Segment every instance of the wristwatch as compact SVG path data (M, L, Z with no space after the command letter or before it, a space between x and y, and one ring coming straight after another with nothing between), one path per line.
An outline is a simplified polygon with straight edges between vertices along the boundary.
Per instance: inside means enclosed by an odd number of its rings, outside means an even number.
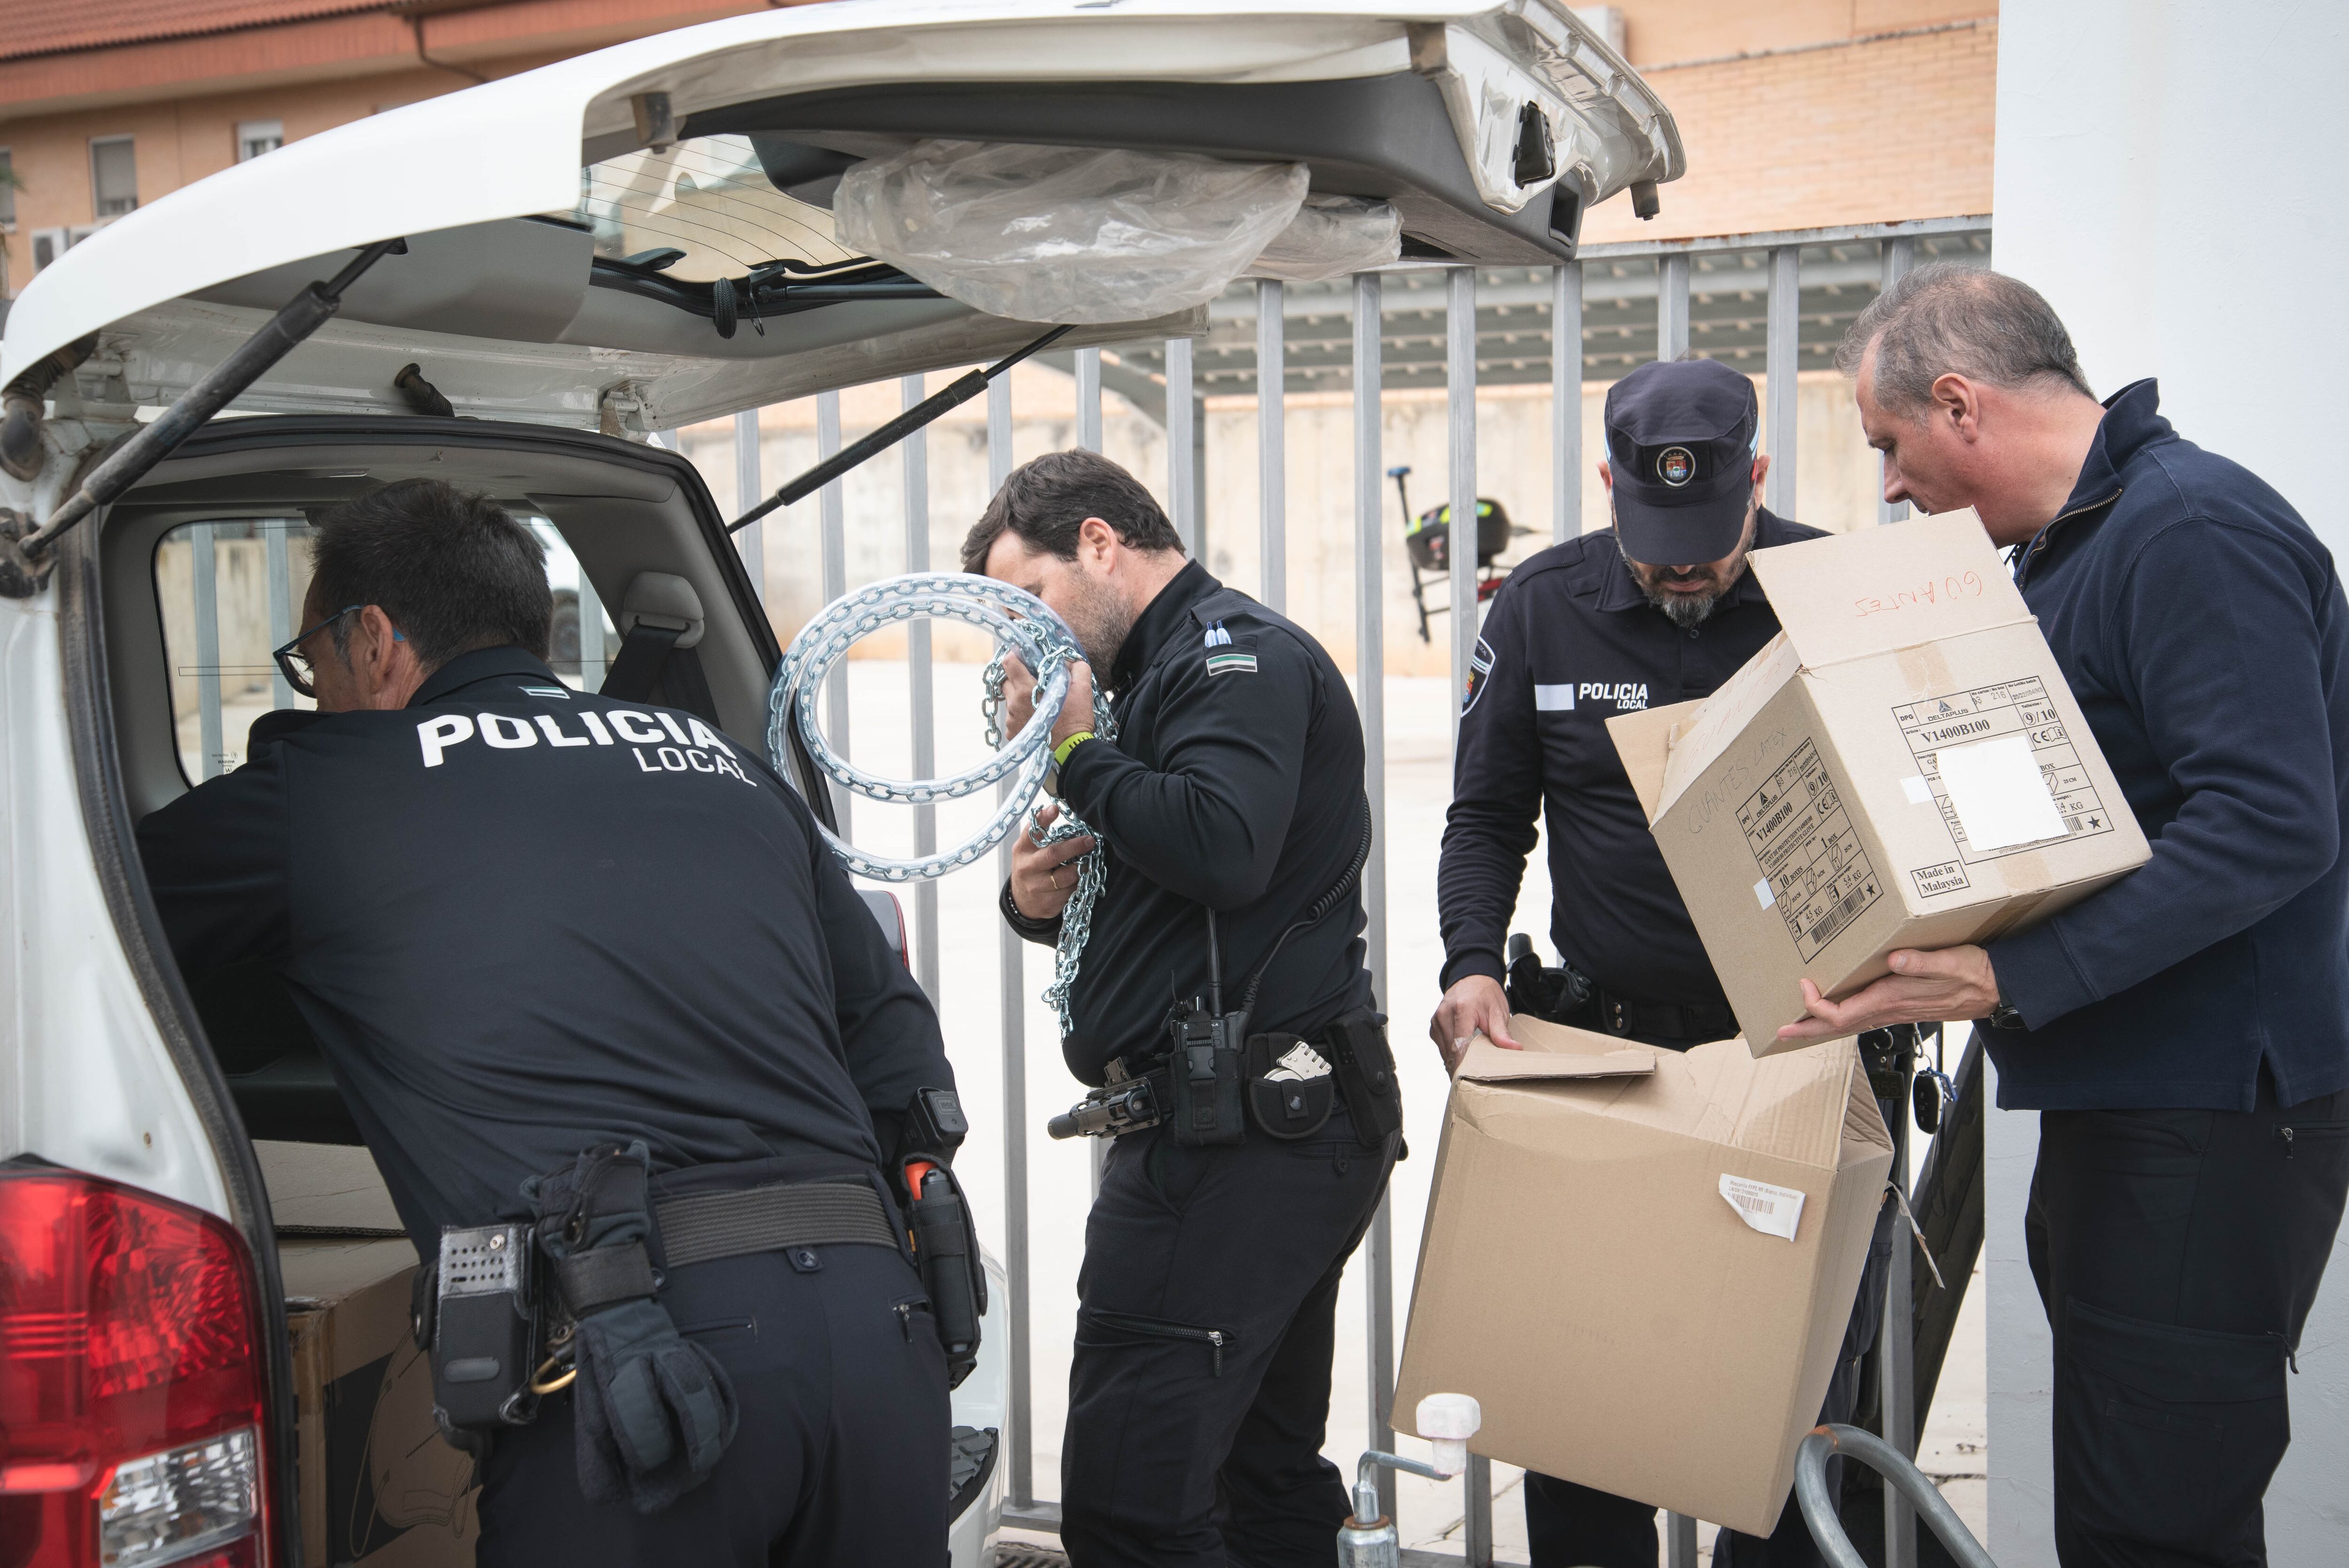
M2005 996L2002 988L1995 1006L1982 1021L1991 1028L2013 1031L2026 1030L2028 1026L2018 1010Z
M1094 731L1081 730L1070 736L1054 748L1044 777L1044 789L1049 793L1058 795L1061 772L1069 758L1079 746L1096 738Z

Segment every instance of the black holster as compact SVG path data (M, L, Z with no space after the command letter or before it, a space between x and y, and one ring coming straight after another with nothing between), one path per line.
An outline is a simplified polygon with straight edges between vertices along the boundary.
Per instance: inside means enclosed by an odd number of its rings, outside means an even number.
M1328 1026L1323 1033L1336 1075L1350 1109L1358 1139L1366 1147L1376 1147L1402 1128L1402 1106L1400 1085L1386 1033L1386 1016L1367 1008L1346 1014Z
M982 1318L987 1307L987 1284L971 1209L956 1177L941 1158L930 1157L905 1161L906 1216L917 1268L931 1303L934 1324L947 1363L950 1387L958 1387L975 1367L981 1340Z

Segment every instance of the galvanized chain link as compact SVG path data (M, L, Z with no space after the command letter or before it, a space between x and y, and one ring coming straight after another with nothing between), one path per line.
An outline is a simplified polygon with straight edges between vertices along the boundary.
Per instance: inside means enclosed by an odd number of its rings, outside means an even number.
M939 876L978 861L1022 822L1041 845L1057 843L1092 831L1063 801L1050 827L1038 828L1032 809L1050 765L1050 736L1069 694L1068 665L1084 655L1063 622L1037 597L999 581L966 573L914 573L881 580L829 604L800 632L785 654L771 692L768 751L779 771L790 768L787 724L793 724L816 767L857 796L900 804L929 804L962 797L1009 779L1003 804L978 834L954 849L908 861L869 853L821 827L827 843L853 873L894 883ZM982 711L992 758L947 779L890 780L859 769L832 748L818 721L818 698L824 677L854 643L887 626L926 617L958 619L991 633L999 647L986 671ZM1077 884L1063 913L1053 981L1043 996L1054 1006L1064 1035L1071 1028L1069 997L1090 930L1092 907L1105 881L1104 850L1098 845L1077 862ZM1007 740L1003 733L1004 660L1013 653L1036 675L1032 717L1023 731ZM1116 726L1105 695L1094 689L1093 731L1112 739Z

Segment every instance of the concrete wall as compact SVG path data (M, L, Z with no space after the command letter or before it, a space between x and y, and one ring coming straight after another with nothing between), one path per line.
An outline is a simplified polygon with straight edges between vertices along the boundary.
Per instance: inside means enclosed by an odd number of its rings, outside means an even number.
M1353 440L1350 394L1293 394L1287 404L1288 614L1321 638L1343 668L1354 661ZM1809 372L1799 379L1797 520L1837 531L1874 521L1877 467L1850 409L1848 387L1835 372ZM1550 391L1535 386L1487 387L1478 399L1479 494L1500 501L1518 526L1534 529L1503 557L1512 562L1549 543L1552 515ZM1231 397L1208 400L1207 566L1218 576L1249 592L1260 582L1256 401ZM930 552L934 569L954 570L960 540L988 499L985 404L974 400L929 429ZM856 470L845 482L849 583L856 584L905 570L902 461L890 453ZM1383 467L1408 464L1413 510L1433 507L1448 497L1446 415L1441 389L1389 392L1382 411ZM812 498L766 520L765 531L769 613L785 641L821 606L817 501ZM1391 483L1381 494L1387 673L1448 676L1448 653L1440 616L1428 643L1419 641L1399 504ZM1013 372L1014 456L1019 460L1075 444L1073 382L1066 376L1040 366ZM1104 399L1104 448L1164 501L1167 462L1164 431L1112 396ZM762 410L761 479L770 490L816 460L812 398ZM681 439L723 509L736 508L731 420L688 428ZM1606 525L1606 500L1596 472L1605 383L1588 383L1583 392L1582 521L1588 529ZM848 440L896 413L901 397L895 383L843 392L843 422ZM940 658L984 657L978 633L942 624L936 633ZM902 657L903 637L876 636L864 646L867 656ZM1430 577L1425 591L1431 604L1444 602L1445 586Z
M2338 84L2349 54L2349 10L2280 0L2044 0L2004 13L2000 41L1995 202L1999 265L2042 289L2065 318L2100 395L2143 376L2161 377L2165 411L2189 438L2248 464L2290 498L2338 553L2349 539L2337 470L2339 367L2349 356L2349 325L2327 308L2316 261L2349 244L2335 157L2349 139L2349 104ZM2054 1564L2048 1490L2048 1336L2022 1255L2021 1222L2035 1142L2035 1117L2005 1112L1991 1119L1989 1193L1992 1548L2002 1568ZM2267 1499L2269 1543L2278 1568L2341 1562L2349 1543L2349 1235L2345 1235L2305 1335L2292 1387L2295 1443ZM2261 248L2247 263L2239 235L2254 226Z

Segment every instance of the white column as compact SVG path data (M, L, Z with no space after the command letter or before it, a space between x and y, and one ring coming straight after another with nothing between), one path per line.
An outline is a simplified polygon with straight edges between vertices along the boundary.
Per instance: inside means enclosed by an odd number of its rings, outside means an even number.
M926 779L936 776L933 691L932 622L923 617L907 623L912 777ZM926 573L931 567L926 431L920 428L906 438L900 447L905 501L905 569L909 573ZM914 885L916 979L936 1006L940 998L939 913L937 879L921 878ZM936 851L936 805L924 804L914 807L915 855L923 858ZM926 397L925 377L914 374L901 378L901 408L910 411Z
M828 604L846 593L843 480L835 479L819 491L821 569L823 599ZM847 660L836 661L825 682L826 733L833 748L843 758L851 756L851 707ZM816 397L818 460L837 455L843 441L839 392L834 390L818 393ZM836 782L832 788L837 831L844 840L851 836L852 795Z

